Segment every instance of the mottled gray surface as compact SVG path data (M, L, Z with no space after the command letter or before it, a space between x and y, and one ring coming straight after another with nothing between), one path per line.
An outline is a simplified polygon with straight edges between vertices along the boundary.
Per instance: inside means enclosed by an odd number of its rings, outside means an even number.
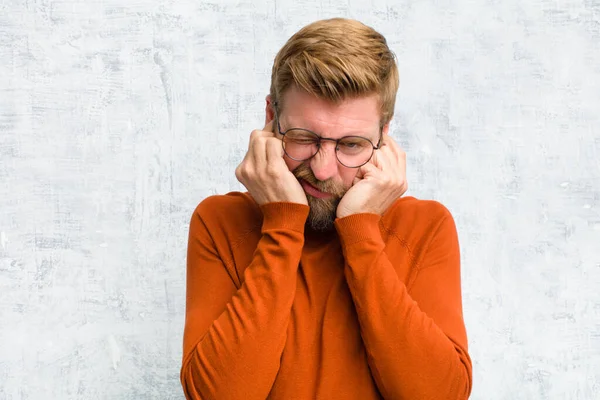
M0 399L182 399L179 378L184 307L185 253L189 218L198 201L211 194L241 189L233 170L243 156L250 130L262 127L271 66L276 51L294 31L313 20L336 15L362 19L386 35L400 62L401 85L393 134L408 153L410 195L441 200L456 217L463 255L464 305L474 369L473 399L600 399L600 35L600 1L296 1L150 1L27 1L3 0L0 9Z

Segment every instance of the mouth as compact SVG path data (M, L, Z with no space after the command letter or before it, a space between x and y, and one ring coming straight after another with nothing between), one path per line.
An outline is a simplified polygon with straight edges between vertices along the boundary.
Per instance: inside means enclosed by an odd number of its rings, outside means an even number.
M324 192L321 191L313 186L303 179L299 179L300 183L304 190L306 194L310 195L316 198L324 199L331 198L332 194Z

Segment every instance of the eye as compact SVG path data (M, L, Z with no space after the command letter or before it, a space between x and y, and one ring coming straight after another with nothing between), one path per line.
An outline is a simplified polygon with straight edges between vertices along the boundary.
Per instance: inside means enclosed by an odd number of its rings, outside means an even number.
M316 143L316 141L314 138L308 137L292 137L294 138L290 138L290 142L293 142L294 144L301 145L311 145Z
M319 140L317 136L309 132L301 130L292 130L286 134L286 140L290 143L297 145L315 145Z
M342 139L339 143L339 145L349 149L353 149L366 147L368 143L367 139L362 138L354 137L352 138L346 138Z

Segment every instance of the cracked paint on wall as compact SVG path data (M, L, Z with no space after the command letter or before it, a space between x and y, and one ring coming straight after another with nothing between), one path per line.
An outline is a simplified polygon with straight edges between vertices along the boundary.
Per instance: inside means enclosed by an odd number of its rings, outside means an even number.
M243 157L250 132L264 125L264 98L268 91L273 56L289 36L305 24L323 18L342 16L360 19L383 33L398 57L401 84L391 133L408 153L409 195L440 200L452 211L458 227L462 256L464 309L474 367L473 399L595 399L600 391L600 111L600 1L384 1L149 1L7 1L0 4L0 385L0 399L183 399L179 378L185 295L185 258L188 222L195 206L207 195L242 189L233 172Z

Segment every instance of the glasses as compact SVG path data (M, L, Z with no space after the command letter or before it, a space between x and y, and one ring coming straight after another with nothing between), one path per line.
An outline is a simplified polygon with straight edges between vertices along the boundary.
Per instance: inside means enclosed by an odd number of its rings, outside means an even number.
M291 128L285 131L281 130L277 107L275 104L275 116L279 133L282 137L282 144L285 154L291 159L297 161L305 161L315 156L321 147L323 141L330 141L335 143L335 151L337 160L343 165L350 168L358 168L364 165L372 158L374 151L381 148L382 130L376 147L368 138L357 136L346 136L339 139L324 138L309 130L301 128Z

